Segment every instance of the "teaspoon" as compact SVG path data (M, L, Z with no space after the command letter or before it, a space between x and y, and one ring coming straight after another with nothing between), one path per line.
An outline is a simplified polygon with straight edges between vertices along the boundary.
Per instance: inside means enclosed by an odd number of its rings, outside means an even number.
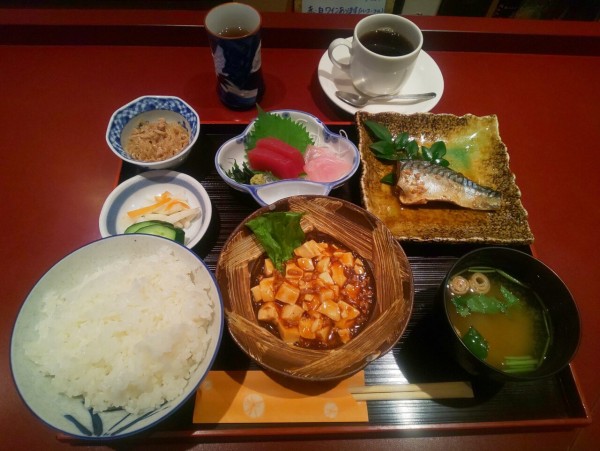
M366 105L371 102L383 102L391 100L409 100L422 101L431 99L436 97L436 93L432 92L416 94L398 94L370 96L343 91L336 91L336 96L341 100L355 107L361 107Z

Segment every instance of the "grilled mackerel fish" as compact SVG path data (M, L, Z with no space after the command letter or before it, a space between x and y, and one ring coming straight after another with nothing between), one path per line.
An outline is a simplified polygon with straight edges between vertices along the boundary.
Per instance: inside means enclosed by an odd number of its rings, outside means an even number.
M396 187L398 188L400 202L407 205L425 204L430 201L436 201L449 202L465 208L480 210L495 210L500 208L502 198L501 193L490 188L482 186L469 179L462 174L451 169L424 160L406 160L397 162L396 174L397 178Z

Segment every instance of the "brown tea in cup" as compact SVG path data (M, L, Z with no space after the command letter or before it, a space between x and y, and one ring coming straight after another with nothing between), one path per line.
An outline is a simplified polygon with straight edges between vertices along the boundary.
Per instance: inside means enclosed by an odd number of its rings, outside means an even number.
M218 4L205 15L205 27L217 77L217 92L222 103L229 108L236 110L247 110L255 107L256 103L260 101L265 90L261 66L261 39L260 35L261 17L258 11L252 7L243 3L233 2Z
M380 55L394 57L405 55L411 53L415 48L406 37L388 28L382 28L370 31L369 31L360 36L359 39L365 48Z
M219 36L229 38L237 38L246 36L250 34L250 33L247 29L237 26L239 27L227 27L222 30L218 33Z

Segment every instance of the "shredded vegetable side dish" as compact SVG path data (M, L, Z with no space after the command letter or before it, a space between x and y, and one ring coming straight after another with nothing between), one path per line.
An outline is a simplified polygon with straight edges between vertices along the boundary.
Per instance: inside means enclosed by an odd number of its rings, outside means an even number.
M133 158L137 160L150 162L157 161L162 161L177 155L188 145L190 137L188 132L181 124L167 122L164 118L160 118L157 122L141 122L128 139L124 147L127 153Z
M126 228L125 233L142 233L162 236L173 240L182 244L186 242L184 229L188 228L191 224L201 213L200 208L191 208L185 199L174 197L170 192L166 191L160 195L154 196L154 203L127 212L128 220L132 224Z
M200 208L191 208L188 204L186 200L173 196L170 192L166 191L160 195L154 197L155 201L153 204L133 210L127 212L128 217L135 223L152 220L167 222L178 228L187 228L194 219L200 215Z

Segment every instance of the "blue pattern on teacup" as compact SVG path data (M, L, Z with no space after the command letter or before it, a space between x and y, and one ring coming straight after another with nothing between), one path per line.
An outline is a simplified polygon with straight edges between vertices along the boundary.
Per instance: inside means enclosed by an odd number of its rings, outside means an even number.
M230 39L209 35L209 41L218 81L217 91L220 99L225 105L233 109L248 109L253 107L262 97L264 90L264 84L261 67L261 42L259 33L255 33L246 37L237 39Z
M126 105L117 111L113 116L108 134L108 138L110 143L120 155L127 159L131 158L123 148L121 141L121 135L126 124L133 118L144 112L156 110L169 110L179 114L186 120L189 125L189 130L190 136L194 136L197 132L199 124L197 116L191 108L184 102L180 99L175 97L158 97L146 96L138 99ZM180 124L187 129L187 125L181 120Z

